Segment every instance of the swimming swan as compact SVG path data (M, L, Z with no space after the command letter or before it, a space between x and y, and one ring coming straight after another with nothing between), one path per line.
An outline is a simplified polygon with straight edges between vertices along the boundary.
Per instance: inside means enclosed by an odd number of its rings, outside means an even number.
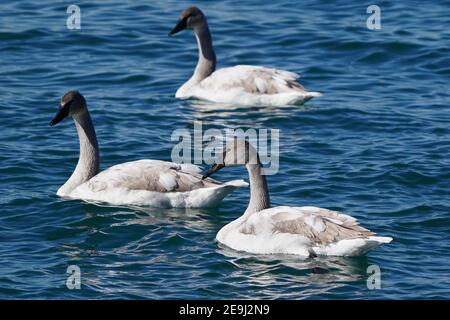
M314 97L320 96L320 92L308 92L302 85L297 82L298 75L292 72L259 66L241 65L216 70L216 56L213 48L211 36L206 19L201 10L196 7L189 7L182 12L176 25L168 35L173 35L187 28L193 29L197 40L199 51L199 58L193 76L177 90L176 97L181 99L196 98L219 103L231 103L243 105L255 105L276 106L292 104L300 104Z
M335 211L310 206L298 207L281 206L270 208L269 193L265 176L261 174L262 167L256 150L249 144L242 140L229 141L223 154L222 160L213 165L205 174L205 178L227 165L245 164L249 174L251 195L248 207L242 216L223 227L216 236L218 242L235 250L258 254L291 254L307 257L319 255L342 256L357 256L366 254L369 250L381 244L391 242L393 238L376 236L374 232L360 226L355 218Z
M99 173L99 150L95 130L84 97L78 92L72 91L67 93L62 97L59 111L50 123L52 127L70 115L73 119L79 136L80 148L79 161L72 175L67 181L57 192L58 196L83 200L105 202L116 205L137 205L161 207L208 207L217 205L222 199L236 188L247 184L241 180L222 183L211 179L206 181L202 180L201 169L197 166L189 164L178 164L170 162L155 160L141 160L123 163L111 167Z

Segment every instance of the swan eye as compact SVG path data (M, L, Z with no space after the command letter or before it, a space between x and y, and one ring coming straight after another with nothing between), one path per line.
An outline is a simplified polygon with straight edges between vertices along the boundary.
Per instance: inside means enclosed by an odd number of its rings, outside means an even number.
M198 13L194 13L192 14L186 18L186 21L187 25L192 27L195 24L199 22L200 22L201 15Z
M74 101L74 99L72 99L67 102L60 105L60 110L67 107L71 107L70 106Z
M192 27L198 22L198 16L196 15L192 15L188 17L186 21L187 21L187 26Z

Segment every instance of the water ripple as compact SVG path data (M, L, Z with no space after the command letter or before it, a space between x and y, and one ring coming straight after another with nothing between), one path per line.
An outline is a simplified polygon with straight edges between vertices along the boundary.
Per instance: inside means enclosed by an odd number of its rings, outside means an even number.
M171 39L167 35L182 9L191 3L169 0L141 4L106 1L82 5L82 29L69 31L65 25L65 6L51 1L19 1L2 4L0 42L3 63L0 72L0 139L0 203L3 211L0 217L0 298L36 298L75 299L79 298L164 299L258 298L277 299L358 299L375 298L398 299L449 299L450 205L450 180L448 89L450 33L445 29L442 13L448 10L443 3L422 4L413 10L399 2L383 3L383 30L367 31L364 4L308 1L294 4L288 1L246 3L235 0L220 2L200 1L212 29L219 67L237 64L259 64L298 72L305 87L325 94L303 106L267 107L247 107L175 100L175 91L192 73L198 56L194 35L185 32ZM257 256L234 252L214 242L217 231L244 211L249 197L247 188L234 193L218 208L207 210L164 210L110 206L59 199L54 193L69 176L79 156L75 127L68 120L51 129L48 124L57 109L61 94L74 88L86 95L101 147L102 168L125 161L147 158L170 160L172 130L179 128L193 129L193 120L202 120L205 128L280 128L280 172L268 178L273 205L314 205L342 211L360 219L363 225L379 233L392 236L394 241L362 258L322 258L302 260L295 257ZM68 290L65 285L67 265L78 264L82 271L82 290ZM377 264L382 270L382 290L367 290L367 266ZM245 168L227 168L216 177L225 180L245 177Z

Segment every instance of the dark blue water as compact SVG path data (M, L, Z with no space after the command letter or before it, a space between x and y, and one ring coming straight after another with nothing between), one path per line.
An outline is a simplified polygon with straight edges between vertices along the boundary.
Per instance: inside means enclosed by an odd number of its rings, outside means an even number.
M450 130L449 87L450 65L449 1L381 1L382 30L374 31L366 29L366 8L372 2L316 1L236 1L195 1L206 12L213 35L219 67L240 64L266 65L301 73L301 81L308 89L325 93L301 107L263 108L210 108L173 98L176 90L190 75L198 58L194 36L187 31L172 39L167 36L182 9L193 3L184 1L77 1L81 9L81 30L67 30L65 1L20 1L0 4L0 298L159 298L167 298L371 299L450 298ZM213 238L219 229L245 211L249 190L237 190L215 210L166 210L105 207L57 198L55 192L71 174L78 158L78 140L71 120L52 128L48 126L65 91L78 89L86 96L100 143L103 168L126 161L145 158L170 160L172 130L193 127L193 120L203 120L206 128L280 128L280 172L268 179L273 205L313 205L342 211L360 219L363 225L381 234L393 236L394 241L361 258L319 258L303 261L293 257L264 257L238 253L218 247ZM66 288L68 265L79 265L83 277L80 291ZM369 290L366 285L368 265L381 267L381 289ZM220 172L215 178L226 179L247 178L244 168L231 168Z

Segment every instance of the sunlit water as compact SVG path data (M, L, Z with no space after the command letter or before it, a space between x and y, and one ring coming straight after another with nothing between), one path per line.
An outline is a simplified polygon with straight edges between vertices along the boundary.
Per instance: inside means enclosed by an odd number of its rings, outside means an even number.
M196 1L208 16L220 67L241 64L266 65L300 73L302 82L308 89L325 93L302 106L275 108L216 107L174 99L175 90L191 75L198 55L194 36L186 31L171 39L167 35L182 9L193 3L182 1L139 1L99 1L95 4L80 3L82 12L81 31L66 29L66 3L59 1L20 1L0 4L0 183L0 298L187 298L200 299L220 298L319 299L342 298L450 298L450 233L449 80L450 76L448 2L379 1L382 12L382 30L374 31L366 29L366 8L371 3L343 1L302 1L295 4L285 1ZM144 158L170 160L172 130L179 128L193 129L193 120L204 120L204 128L280 128L280 173L268 178L273 205L313 205L342 211L360 219L363 225L395 240L362 258L319 258L303 260L294 257L245 255L218 246L214 239L218 230L246 210L249 189L238 190L225 200L219 208L207 210L177 210L122 208L59 199L55 194L74 169L78 156L78 143L73 123L67 120L52 129L48 124L57 110L60 96L71 88L79 90L86 96L100 142L102 169L126 161ZM82 273L81 290L70 290L65 286L68 265L79 265ZM381 289L369 290L366 284L370 264L381 267ZM247 177L244 168L224 169L215 177L224 180Z

